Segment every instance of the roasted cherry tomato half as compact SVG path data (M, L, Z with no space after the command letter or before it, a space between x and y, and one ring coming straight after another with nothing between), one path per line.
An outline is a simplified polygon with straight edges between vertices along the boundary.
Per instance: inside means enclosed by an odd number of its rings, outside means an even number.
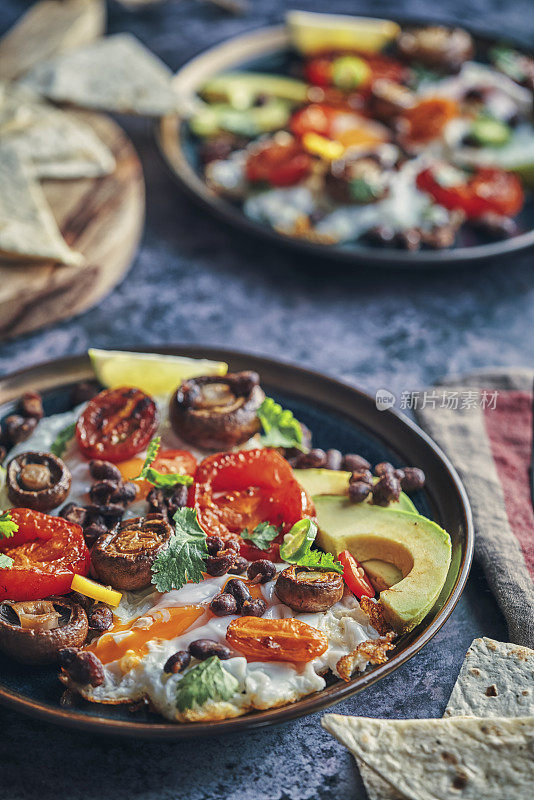
M197 470L194 483L189 492L188 504L196 508L200 524L207 534L240 541L242 555L248 559L269 558L276 561L279 556L278 545L287 531L301 518L314 516L315 510L312 502L297 482L287 461L273 449L256 449L231 453L224 453L211 456L202 461ZM253 531L259 523L266 521L281 527L281 532L266 552L239 538L243 530Z
M11 538L0 539L0 552L13 559L13 566L0 570L0 599L23 600L41 599L51 595L61 595L70 591L73 574L87 575L90 563L89 551L86 547L81 527L60 517L50 516L40 512L22 508L10 509L10 518L20 526Z
M515 175L499 169L491 168L481 168L471 175L465 177L465 182L457 185L450 185L449 181L445 182L439 178L439 167L424 169L417 177L416 183L418 188L429 193L438 203L448 209L461 209L468 218L475 218L489 212L505 216L513 216L521 210L524 202L524 194L520 181Z
M412 108L406 110L400 118L402 127L400 133L407 143L416 144L423 144L441 136L446 124L459 114L459 110L455 101L444 97L431 97L421 101Z
M369 69L369 75L358 89L363 90L369 89L373 82L380 79L385 79L397 82L402 82L407 68L400 62L386 56L366 54L357 57L366 62ZM309 60L305 67L305 76L307 81L312 84L323 88L333 86L335 77L334 62L341 57L339 53L328 56L318 56Z
M298 663L306 663L323 654L328 647L328 638L323 632L300 620L292 618L281 619L259 618L251 616L245 616L232 621L227 629L226 638L231 647L242 653L249 661L286 661Z
M375 597L376 592L374 588L367 577L363 568L347 549L336 557L343 567L343 578L350 591L359 599L364 596L371 597Z
M334 121L342 114L350 113L348 111L331 106L325 103L312 103L295 112L291 118L289 123L289 127L293 134L298 137L302 137L305 133L313 132L327 137L331 136Z
M107 460L115 463L129 459L137 453L145 449L157 428L157 412L156 405L152 398L140 390L132 387L122 387L103 391L90 400L77 422L76 437L82 454L89 459L95 458Z
M285 143L279 143L272 140L259 146L249 156L246 165L246 174L249 181L265 183L280 187L293 185L306 178L311 169L312 160L308 153L303 151L299 143L292 141Z

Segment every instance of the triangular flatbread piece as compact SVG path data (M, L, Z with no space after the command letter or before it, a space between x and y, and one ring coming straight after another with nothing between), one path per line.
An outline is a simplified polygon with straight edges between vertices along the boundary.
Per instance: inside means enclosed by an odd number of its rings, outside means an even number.
M460 717L445 719L386 720L328 714L323 717L322 725L354 754L409 800L492 800L531 800L534 777L534 717L480 719L473 717Z
M82 107L150 116L160 116L177 111L177 98L171 87L172 72L131 34L119 34L104 38L82 49L68 53L59 58L36 65L22 81L24 85L57 102L65 102Z
M30 165L20 159L15 148L2 145L0 149L0 185L2 189L0 193L0 259L49 260L74 265L83 264L83 257L78 253L70 249L62 237L39 183L33 178Z
M104 0L43 0L32 5L0 41L0 79L13 80L22 75L39 62L84 45L104 34L106 13Z

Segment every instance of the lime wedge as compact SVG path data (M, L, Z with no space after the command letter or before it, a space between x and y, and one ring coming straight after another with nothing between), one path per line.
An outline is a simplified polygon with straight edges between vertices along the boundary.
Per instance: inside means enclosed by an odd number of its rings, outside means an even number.
M329 51L356 51L366 53L378 53L400 33L399 24L389 20L300 11L289 11L285 17L289 29L291 42L297 50L306 55Z
M307 518L301 520L294 524L290 531L286 534L280 547L280 555L283 560L289 563L295 563L309 550L315 539L317 532L317 527L312 520Z
M140 389L151 395L161 396L168 395L186 379L205 375L226 375L228 368L227 363L201 359L145 353L133 353L122 351L109 351L90 348L88 352L95 373L100 382L107 387L132 386Z

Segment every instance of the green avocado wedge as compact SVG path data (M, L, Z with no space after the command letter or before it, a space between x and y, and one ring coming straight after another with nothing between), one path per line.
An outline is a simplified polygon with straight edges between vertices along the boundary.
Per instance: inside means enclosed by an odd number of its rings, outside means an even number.
M316 540L321 549L336 555L346 549L360 562L378 560L393 564L402 574L402 580L390 587L380 592L380 600L386 620L399 633L408 632L420 623L436 602L445 582L451 558L451 541L448 533L435 523L420 515L397 509L380 507L365 503L351 504L345 496L314 496L319 531Z
M227 102L234 108L240 110L251 108L259 97L271 97L287 101L298 106L306 101L308 88L307 84L299 80L279 75L248 72L233 72L216 76L204 84L200 90L201 96L209 102Z
M324 469L294 469L294 476L300 484L306 491L309 496L313 498L318 495L347 495L349 480L352 473L345 471L340 471ZM398 502L391 503L389 508L396 508L414 513L418 513L416 508L411 500L406 494L402 492ZM369 497L364 502L369 505Z

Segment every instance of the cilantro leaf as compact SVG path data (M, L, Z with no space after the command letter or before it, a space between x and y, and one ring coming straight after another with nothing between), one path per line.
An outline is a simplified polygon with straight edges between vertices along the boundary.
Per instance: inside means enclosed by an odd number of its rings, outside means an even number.
M284 409L270 397L266 397L257 413L264 432L260 439L264 446L273 448L280 447L290 448L294 447L304 451L302 428L300 423L295 418L290 410Z
M278 536L282 528L275 526L268 522L260 522L250 534L246 528L241 535L243 539L250 541L258 548L261 550L267 550L272 541Z
M18 531L19 526L16 522L12 520L11 516L9 511L0 514L0 538L8 538L12 537L15 532Z
M132 479L135 481L145 479L150 468L157 455L160 448L161 436L157 436L148 444L147 453L139 475Z
M76 426L76 422L72 422L60 431L54 440L50 448L51 452L58 457L61 457L65 451L68 443L74 437Z
M229 700L239 687L239 681L222 666L220 659L216 656L212 656L187 671L182 679L178 682L176 690L176 703L178 710L182 712L195 706L202 706L207 700L222 701Z
M298 566L308 567L320 570L333 571L343 574L343 567L339 562L334 560L334 556L330 553L325 553L315 549L310 549L294 563Z
M10 568L13 564L13 559L5 554L0 554L0 569L6 569Z
M204 560L207 556L206 534L199 525L195 508L181 508L174 514L175 532L171 538L168 547L158 555L152 567L152 582L160 593L183 587L188 581L197 583L202 580L202 573L205 567Z
M178 485L190 486L193 482L193 478L189 475L177 473L165 474L159 472L153 468L149 467L146 472L144 479L156 487L165 488L169 488Z

